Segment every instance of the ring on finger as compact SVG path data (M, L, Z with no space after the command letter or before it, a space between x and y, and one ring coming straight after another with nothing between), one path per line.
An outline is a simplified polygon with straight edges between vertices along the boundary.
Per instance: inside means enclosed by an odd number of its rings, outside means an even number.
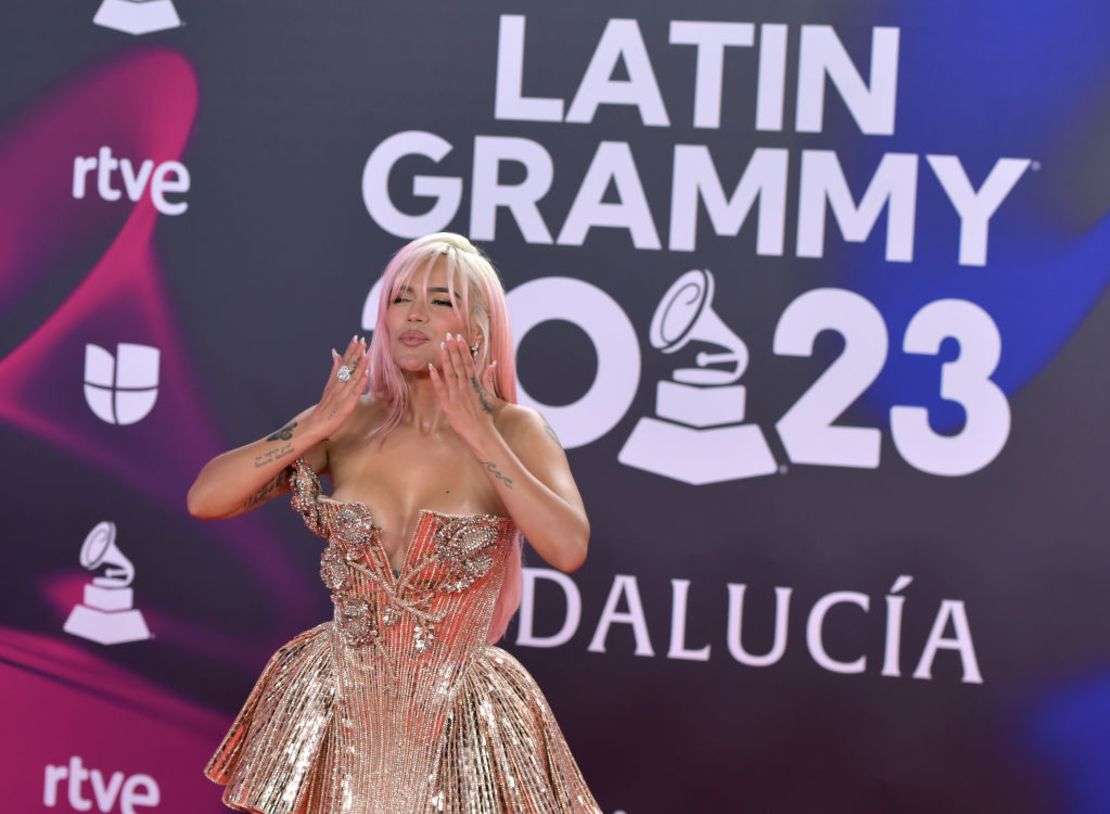
M336 377L339 381L344 382L348 381L351 377L352 373L352 368L345 364L337 368Z

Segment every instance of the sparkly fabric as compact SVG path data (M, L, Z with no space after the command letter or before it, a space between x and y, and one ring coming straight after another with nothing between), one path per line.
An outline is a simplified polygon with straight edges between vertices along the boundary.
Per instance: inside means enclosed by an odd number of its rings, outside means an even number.
M423 510L401 568L394 573L380 539L380 531L364 504L324 497L317 475L302 458L291 466L292 504L315 534L327 540L319 573L334 602L334 619L303 633L282 647L271 659L204 773L226 788L222 799L231 808L262 814L546 814L561 812L600 814L547 703L534 680L511 654L484 641L512 548L512 521L491 515L449 515Z

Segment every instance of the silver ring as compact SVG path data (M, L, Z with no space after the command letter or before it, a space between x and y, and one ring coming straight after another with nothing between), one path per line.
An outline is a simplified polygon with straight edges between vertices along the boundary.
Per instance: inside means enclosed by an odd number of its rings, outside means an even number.
M350 367L346 365L343 365L338 368L336 375L337 379L342 382L348 381L351 377L352 371Z

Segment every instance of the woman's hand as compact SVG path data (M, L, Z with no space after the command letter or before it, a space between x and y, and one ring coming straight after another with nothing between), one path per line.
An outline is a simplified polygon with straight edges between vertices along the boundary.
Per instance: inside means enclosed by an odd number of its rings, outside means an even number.
M493 396L496 362L488 366L479 380L473 358L463 336L449 334L441 344L440 356L442 372L429 362L429 374L441 407L451 426L462 439L473 448L478 445L484 436L494 430L493 416L501 400Z
M321 439L330 437L344 424L353 411L368 382L368 357L365 339L353 336L342 357L333 349L333 363L320 400L310 413L305 417L304 423L311 433ZM343 364L350 370L350 379L341 382L336 375Z

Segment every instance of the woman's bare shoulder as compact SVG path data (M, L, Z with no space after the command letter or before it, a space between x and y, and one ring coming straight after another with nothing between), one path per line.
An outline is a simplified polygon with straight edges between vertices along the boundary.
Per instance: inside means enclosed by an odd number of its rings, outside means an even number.
M511 446L516 442L526 441L532 438L539 438L545 435L555 439L554 432L543 415L533 408L518 404L506 403L497 410L494 419L494 424Z

